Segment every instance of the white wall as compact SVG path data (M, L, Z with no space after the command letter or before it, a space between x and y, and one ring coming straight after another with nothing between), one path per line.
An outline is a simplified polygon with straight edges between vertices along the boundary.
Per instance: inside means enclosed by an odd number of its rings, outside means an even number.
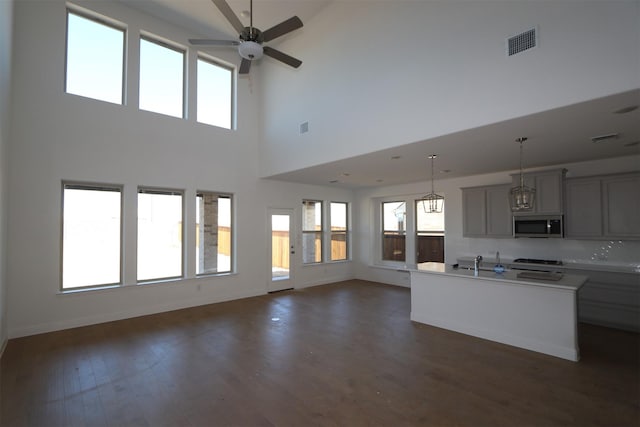
M13 21L13 0L0 2L0 355L7 340L7 282L6 259L7 253L6 244L7 220L8 164L9 129L10 119L11 77L11 64Z
M65 1L61 0L29 0L15 3L11 121L9 138L3 125L0 143L9 143L8 223L6 252L7 319L2 325L12 337L265 293L269 277L267 209L293 207L299 221L302 198L353 202L352 191L261 180L260 164L267 162L263 171L297 169L307 164L415 140L636 87L638 76L603 72L579 36L571 50L571 63L557 71L558 81L543 76L544 66L567 49L537 50L505 69L491 64L503 59L503 37L535 24L541 25L541 36L598 23L598 55L611 69L624 70L635 58L622 59L633 9L628 2L616 2L610 11L600 2L587 2L576 9L569 1L550 11L548 2L520 2L515 9L478 8L471 2L393 2L368 3L366 8L340 1L305 25L302 38L290 37L281 49L295 55L310 43L302 74L274 63L238 80L238 130L232 132L195 123L194 116L181 120L137 110L137 35L140 28L183 44L192 34L112 1L87 1L85 6L129 24L128 101L124 107L64 94ZM135 201L137 185L165 186L184 189L189 199L200 189L235 193L238 262L236 275L196 279L191 263L185 281L135 286ZM124 288L60 295L61 183L63 179L124 184L125 192ZM403 284L393 269L371 276L371 198L395 194L424 194L424 183L359 191L353 208L353 253L358 262L358 276ZM459 186L507 182L505 173L439 182L448 198L446 256L493 252L492 242L462 240ZM298 250L293 267L296 288L352 278L356 272L351 262L302 267ZM517 72L527 72L537 93L530 104L507 102L521 97L530 87L501 91L512 83ZM417 33L430 54L416 59L414 46L406 42ZM310 120L310 137L302 145L297 137L299 121ZM616 21L619 34L611 36L602 14ZM239 63L233 50L217 52L224 61ZM467 57L442 51L442 47L460 48L464 45ZM193 226L194 205L187 204L186 227ZM487 39L501 44L493 55L486 52ZM568 253L588 252L588 241L577 249L567 248ZM548 248L540 247L517 256L535 256ZM190 112L195 104L194 87L189 85ZM493 100L491 109L477 103L488 96ZM378 54L348 56L363 50L386 52ZM195 233L185 233L186 244L191 248ZM578 34L593 42L595 36L586 30ZM462 66L472 55L477 67ZM474 95L469 105L460 101L468 94ZM506 25L494 22L504 13ZM589 66L575 74L576 68L589 62ZM387 115L390 107L403 113ZM451 14L456 26L444 19ZM358 20L372 19L368 27ZM447 69L433 65L445 61Z
M191 34L114 2L86 2L86 7L126 23L129 31L128 102L124 107L64 93L65 21L65 2L61 0L17 1L15 9L14 65L9 202L8 259L8 334L13 337L265 293L269 277L267 207L292 207L299 217L302 198L352 201L351 191L259 180L258 175L258 155L260 79L254 73L251 80L240 78L238 84L238 131L229 131L196 123L193 114L183 120L137 110L137 33L142 29L183 44ZM60 294L61 180L124 184L124 287L117 289ZM138 185L178 188L186 191L186 225L185 244L187 248L187 280L161 284L135 285L136 190ZM237 275L194 279L195 195L196 190L233 192L236 200ZM295 258L295 287L303 287L352 277L351 263L329 264L316 268L300 267L301 259ZM222 59L238 64L235 51L222 50ZM189 107L195 105L194 86L189 85Z
M445 196L445 262L450 264L455 263L457 257L481 255L487 260L494 260L496 251L500 251L502 257L511 259L519 257L549 259L559 259L567 261L608 264L639 265L640 241L609 242L605 241L561 239L466 238L462 236L462 187L510 183L510 174L519 172L512 171L459 178L435 180L435 190ZM377 256L375 238L378 232L375 223L375 200L379 198L402 195L413 195L419 199L431 186L427 181L409 184L376 188L357 191L354 205L356 226L354 233L356 244L355 273L358 278L402 285L406 285L406 273L391 270L369 267L377 262ZM632 156L596 161L557 165L567 169L567 177L574 177L626 172L639 170L640 156ZM609 246L606 261L598 260L598 255L602 253L602 247Z
M337 0L304 25L300 35L293 35L280 47L303 61L302 72L273 67L264 69L265 135L262 150L261 174L267 176L387 148L394 147L634 89L640 86L640 53L637 48L640 37L640 1L590 1L387 1L343 1ZM511 57L505 55L505 39L534 27L539 29L539 47ZM300 137L299 124L309 121L309 132ZM285 158L279 154L284 148L289 153Z

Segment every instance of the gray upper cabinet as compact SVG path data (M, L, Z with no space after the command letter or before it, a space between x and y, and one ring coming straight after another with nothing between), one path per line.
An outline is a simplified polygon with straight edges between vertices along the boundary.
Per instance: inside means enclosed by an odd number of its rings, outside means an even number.
M512 237L512 220L508 197L511 186L510 184L462 188L463 200L463 237Z
M612 238L640 238L640 174L631 174L626 175L606 177L602 179L603 204L604 236Z
M536 197L533 211L520 213L521 215L542 214L555 214L560 215L564 213L563 205L564 197L564 179L566 171L564 168L544 171L525 173L524 178L525 185L536 189ZM512 175L512 183L515 187L520 184L520 173Z
M616 175L598 176L568 179L565 186L566 196L565 234L567 238L590 239L640 239L640 172Z
M510 185L499 185L497 186L491 186L486 188L487 216L487 235L495 237L512 237L512 225L513 227L512 215L509 203L509 197Z
M566 209L564 222L565 228L565 237L570 238L600 238L602 236L601 181L600 177L590 177L586 178L581 178L567 179L565 185L565 203Z
M477 188L462 188L463 202L463 236L468 237L479 237L486 236L486 193L485 188L481 187Z

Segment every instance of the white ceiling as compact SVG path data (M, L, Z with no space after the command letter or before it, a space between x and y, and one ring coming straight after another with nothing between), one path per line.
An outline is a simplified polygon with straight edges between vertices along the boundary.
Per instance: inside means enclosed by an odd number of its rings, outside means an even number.
M436 179L514 170L519 168L519 146L514 139L518 137L529 137L524 146L524 169L576 162L640 154L640 109L624 114L614 113L622 108L640 105L640 89L486 126L394 148L328 163L270 177L294 182L355 188L422 181L430 178L429 154L436 154ZM133 7L170 22L191 29L194 34L206 38L236 39L237 34L210 0L118 0ZM332 0L254 0L254 26L264 31L296 14L305 23L328 5ZM248 18L242 17L241 12L249 9L249 0L226 0L244 25L248 25ZM597 144L591 141L592 137L613 133L620 135L616 138Z
M519 169L519 144L514 140L519 137L527 137L523 150L523 165L525 169L592 160L640 154L640 108L625 114L615 114L619 109L634 105L640 105L640 90L636 90L481 127L397 147L307 168L271 177L277 179L303 183L327 185L332 181L339 180L334 185L351 188L409 183L430 179L431 170L429 154L439 155L435 161L435 179L450 178ZM593 143L591 137L617 133L618 137L599 143Z
M210 0L117 0L144 12L180 26L191 29L195 34L205 38L237 39L238 35L233 28ZM296 15L305 23L323 8L329 4L332 0L253 0L253 25L263 31L295 15ZM227 2L236 15L244 25L249 26L249 18L242 15L242 11L249 11L250 0L227 0Z

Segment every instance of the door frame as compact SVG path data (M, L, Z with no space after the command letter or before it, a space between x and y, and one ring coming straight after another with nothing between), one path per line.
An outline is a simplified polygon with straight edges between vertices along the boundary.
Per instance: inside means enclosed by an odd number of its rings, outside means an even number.
M267 240L267 269L268 273L267 286L267 292L275 292L294 288L294 275L295 271L294 266L295 253L297 248L297 243L295 229L295 212L294 208L267 208L267 233L269 237ZM289 274L287 278L280 278L274 281L272 270L272 219L273 215L289 215Z

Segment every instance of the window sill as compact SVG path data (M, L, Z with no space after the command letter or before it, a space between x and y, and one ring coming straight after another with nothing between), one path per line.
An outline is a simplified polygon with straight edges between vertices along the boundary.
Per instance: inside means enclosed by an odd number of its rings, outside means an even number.
M219 273L209 273L199 274L195 276L195 279L202 279L214 277L228 276L232 276L238 274L234 272L221 272Z
M322 262L316 263L307 263L302 265L303 268L311 267L324 266L340 264L346 263L350 263L353 261L349 259L347 260L326 261Z
M77 288L73 288L61 290L57 292L57 295L70 295L86 293L86 292L105 291L116 289L124 287L124 285L117 284L115 285L110 285L95 287L87 288L89 287Z
M394 264L370 264L369 267L372 268L376 268L388 270L392 270L400 272L408 272L413 268L408 265L404 263L398 263Z

